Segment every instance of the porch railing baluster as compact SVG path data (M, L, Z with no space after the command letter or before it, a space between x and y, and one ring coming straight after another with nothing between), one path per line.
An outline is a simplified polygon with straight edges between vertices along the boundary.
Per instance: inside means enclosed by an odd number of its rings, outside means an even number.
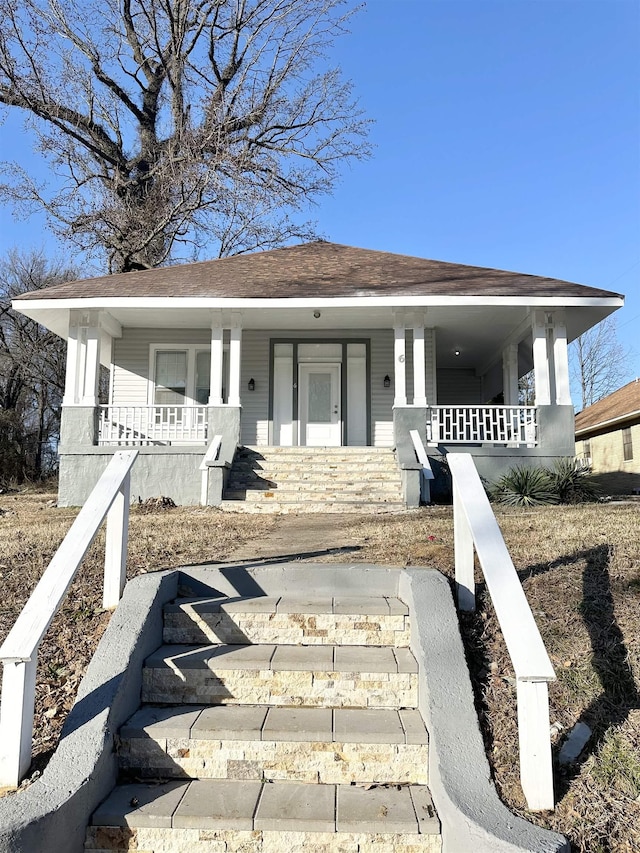
M516 446L537 446L537 411L535 406L430 406L427 412L427 433L430 443L469 444L489 443Z

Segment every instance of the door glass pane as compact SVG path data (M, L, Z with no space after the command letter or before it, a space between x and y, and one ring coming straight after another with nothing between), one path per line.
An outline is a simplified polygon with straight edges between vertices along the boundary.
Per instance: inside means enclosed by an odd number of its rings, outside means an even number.
M156 351L155 378L155 390L154 403L160 405L183 405L185 401L187 374L187 351L172 350L170 351Z
M331 373L310 373L308 377L309 387L308 416L308 421L314 423L331 423L331 381L332 377Z
M210 387L210 377L211 357L209 351L200 351L196 353L196 381L195 396L196 402L200 405L207 405L209 399Z

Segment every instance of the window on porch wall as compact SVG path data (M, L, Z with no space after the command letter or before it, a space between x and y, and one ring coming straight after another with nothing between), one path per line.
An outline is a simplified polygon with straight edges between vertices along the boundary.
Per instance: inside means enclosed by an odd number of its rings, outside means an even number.
M153 405L179 406L184 405L207 405L210 392L210 349L192 349L159 349L155 351L154 364ZM225 400L228 383L229 366L228 361L228 353L226 349L223 353L223 380L222 395Z
M186 400L188 372L187 351L167 351L157 350L155 356L155 371L154 404L159 405L184 405Z

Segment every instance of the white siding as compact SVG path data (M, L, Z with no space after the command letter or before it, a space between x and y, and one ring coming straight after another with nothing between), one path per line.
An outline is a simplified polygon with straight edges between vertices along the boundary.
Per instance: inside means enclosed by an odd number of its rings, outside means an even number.
M369 332L364 336L371 337L371 438L373 446L384 447L389 447L394 445L393 431L394 367L394 361L393 350L394 338L392 329L383 329ZM389 375L391 380L391 388L384 388L383 384L385 375Z
M241 443L247 445L268 445L270 441L268 427L269 375L269 332L254 330L243 330L242 345L240 395L242 403L241 424ZM253 377L256 389L252 392L247 390L248 382Z
M123 337L113 341L113 355L112 404L117 405L146 405L148 397L149 357L151 344L202 344L206 347L210 345L210 335L207 329L183 330L159 329L130 329L123 329Z

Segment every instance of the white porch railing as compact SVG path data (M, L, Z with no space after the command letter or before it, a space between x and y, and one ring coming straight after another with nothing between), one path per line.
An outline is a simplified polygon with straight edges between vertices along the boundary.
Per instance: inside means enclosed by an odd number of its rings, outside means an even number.
M427 413L427 441L434 443L485 443L534 446L537 444L537 411L535 406L430 406Z
M0 785L16 786L28 768L31 760L37 657L39 646L51 622L58 611L79 568L103 521L107 517L105 553L103 605L104 609L115 607L121 597L126 577L130 483L130 472L138 453L137 449L116 453L92 491L30 597L0 649L0 659L4 665L0 711Z
M454 504L455 575L459 609L470 611L475 610L474 546L516 675L521 784L530 810L554 809L554 800L547 683L556 679L554 671L471 455L464 453L450 453L446 456L452 476Z
M205 443L207 436L207 406L147 405L143 406L99 406L99 422L98 445L143 445L185 443Z

